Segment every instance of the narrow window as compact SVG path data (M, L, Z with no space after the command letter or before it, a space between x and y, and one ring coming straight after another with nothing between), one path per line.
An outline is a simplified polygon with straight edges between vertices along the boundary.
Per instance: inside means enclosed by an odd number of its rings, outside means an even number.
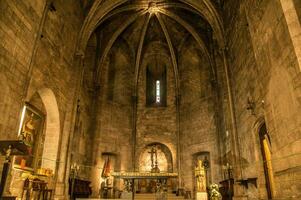
M160 103L160 82L158 79L156 82L156 103Z
M163 66L156 67L158 66L148 66L146 69L146 106L153 107L165 107L166 105L167 84L166 83L166 68L163 64Z

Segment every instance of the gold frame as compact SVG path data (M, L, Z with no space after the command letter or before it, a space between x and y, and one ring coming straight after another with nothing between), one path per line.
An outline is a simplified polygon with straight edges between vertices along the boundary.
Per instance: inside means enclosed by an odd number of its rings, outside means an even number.
M17 158L25 159L23 158L27 156L14 156L13 163L13 167L16 169L27 171L31 171L32 172L36 170L38 158L34 155L37 155L37 151L39 148L41 138L45 122L45 114L37 108L34 106L26 102L22 110L22 112L19 129L18 134L18 138L21 138L22 128L24 127L25 123L25 122L29 120L29 116L31 116L36 119L34 120L39 120L38 124L35 131L34 141L34 145L32 148L32 160L30 166L26 165L26 162L24 167L23 165L22 167L21 163L17 163ZM31 148L29 144L28 146L30 148ZM25 160L28 161L28 158Z

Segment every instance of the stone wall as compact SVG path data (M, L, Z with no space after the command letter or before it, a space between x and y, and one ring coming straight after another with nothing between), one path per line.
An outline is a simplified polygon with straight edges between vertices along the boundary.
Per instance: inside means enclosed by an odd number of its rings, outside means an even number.
M268 0L270 1L230 1L225 4L225 22L228 53L229 68L231 69L231 83L234 96L234 104L239 140L240 163L243 170L242 178L250 178L254 177L258 178L258 189L252 186L245 190L245 194L250 199L265 199L267 195L266 193L262 157L260 149L258 128L259 124L265 121L271 139L272 161L276 187L275 192L275 199L287 198L300 199L301 184L297 181L300 179L300 135L300 102L297 100L300 95L297 89L299 87L298 80L300 80L298 62L294 48L288 31L288 27L283 12L280 1ZM247 110L248 100L255 103L254 112Z
M180 109L180 129L181 165L182 166L181 171L184 187L190 191L194 191L195 187L194 169L195 165L195 158L197 154L209 152L210 158L210 166L212 173L210 178L208 175L208 182L218 182L221 180L220 173L219 158L220 160L218 137L217 119L215 105L216 107L216 95L211 81L213 80L212 73L212 69L206 57L196 45L193 39L189 37L180 51L179 63L180 85L181 100Z
M0 20L1 25L0 34L1 41L0 49L1 55L0 66L1 88L6 95L5 98L0 98L1 119L4 118L1 122L0 139L16 139L19 125L21 110L25 101L29 101L34 94L45 89L51 90L54 95L56 102L46 105L51 98L46 95L42 99L47 112L51 112L56 108L58 111L57 119L49 119L48 123L51 124L51 120L60 122L49 129L56 130L55 136L50 137L48 148L55 147L49 153L57 158L59 162L52 160L51 163L59 163L55 169L65 166L66 162L65 156L67 151L67 143L70 131L75 90L74 86L77 81L78 71L73 64L76 41L83 19L83 15L78 1L67 4L63 1L57 0L53 2L52 6L48 7L44 1L9 1L5 0L1 1ZM57 172L54 179L64 184L65 171L59 173L59 177ZM12 182L6 191L12 191L17 185ZM51 144L52 139L55 143L60 140L62 143ZM20 196L20 193L13 192L12 195ZM12 179L14 179L15 170L12 170ZM57 192L64 193L63 189Z
M297 0L294 0L295 7L300 21L301 21L301 2Z
M149 144L156 142L166 145L171 151L174 163L173 164L173 169L175 170L177 166L176 165L177 156L176 152L177 138L177 120L176 101L175 97L176 92L174 71L167 47L165 44L154 40L151 44L150 42L148 48L146 48L145 53L142 58L142 61L139 73L138 88L137 117L137 122L136 130L137 134L136 139L137 143L136 152L139 152ZM146 69L148 65L160 67L166 67L166 101L166 106L159 107L146 105ZM140 155L136 155L136 159L138 159Z
M95 124L93 148L93 163L92 161L93 170L91 176L93 191L93 196L99 196L99 188L102 181L101 176L105 160L108 157L102 154L112 154L111 159L114 171L127 171L131 170L132 164L131 154L132 152L132 101L133 77L133 63L132 56L130 53L128 44L123 40L118 40L110 51L105 63L102 67L101 72L99 93L96 100L97 112ZM116 182L114 186L120 187Z

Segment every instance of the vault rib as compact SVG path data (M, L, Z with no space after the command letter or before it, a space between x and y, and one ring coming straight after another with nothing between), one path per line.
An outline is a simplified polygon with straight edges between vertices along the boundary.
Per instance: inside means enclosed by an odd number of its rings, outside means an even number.
M161 18L160 14L158 13L155 14L164 33L169 49L172 61L174 72L175 78L176 92L176 96L180 95L179 94L179 79L177 61L175 53L170 36L166 27L165 24Z
M140 16L144 15L147 11L141 11L132 16L120 26L112 36L106 46L102 55L100 59L99 65L96 72L97 76L97 80L99 79L101 70L102 67L106 57L112 47L114 43L123 31L130 25Z
M128 0L116 0L116 2L112 3L114 1L108 1L98 0L93 3L93 4L86 18L85 19L82 27L80 33L77 50L79 53L84 52L87 45L87 43L90 37L97 27L98 22L106 15L120 5L121 5L127 1Z
M192 0L178 0L181 2L192 7L200 13L204 13L204 15L203 15L207 21L208 21L215 33L219 43L220 47L223 48L225 44L224 43L224 36L223 38L224 32L222 20L220 17L220 16L210 0L203 0L203 2L205 5L205 6L209 12L209 15L206 15L205 12L203 12L199 5Z
M175 14L166 10L160 10L160 14L161 13L171 18L181 25L182 26L191 34L207 57L209 61L210 65L211 66L214 78L217 78L215 77L216 75L215 70L213 66L213 62L209 52L205 45L205 44L195 29L184 20Z
M145 39L146 33L149 23L151 16L150 14L146 16L145 20L141 34L139 44L137 51L135 63L135 77L134 82L135 80L134 87L134 96L138 95L137 94L138 83L140 67L140 63L142 52L143 46Z
M123 12L134 10L146 10L145 8L141 8L141 6L137 5L127 5L129 6L122 7L112 11L112 12L107 15L97 23L96 27L100 26L99 25L115 15L119 14Z

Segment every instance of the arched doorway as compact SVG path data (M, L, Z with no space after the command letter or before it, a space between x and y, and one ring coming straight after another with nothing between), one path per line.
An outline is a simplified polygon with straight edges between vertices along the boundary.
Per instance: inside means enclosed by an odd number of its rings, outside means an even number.
M50 184L50 189L53 189L52 185L57 177L57 161L59 149L60 129L60 123L58 105L54 94L52 90L48 88L44 88L37 91L28 98L22 110L18 136L18 138L27 143L31 148L31 154L25 157L19 156L15 156L13 166L15 170L12 170L11 181L9 189L12 195L20 197L22 194L22 187L19 186L24 184L24 179L32 177L31 175L34 174L49 176L46 181Z
M273 198L274 190L274 181L272 165L272 161L271 156L272 158L271 149L271 144L269 135L267 131L266 125L264 122L259 128L259 133L260 145L263 163L265 179L267 192L268 199L272 199Z

